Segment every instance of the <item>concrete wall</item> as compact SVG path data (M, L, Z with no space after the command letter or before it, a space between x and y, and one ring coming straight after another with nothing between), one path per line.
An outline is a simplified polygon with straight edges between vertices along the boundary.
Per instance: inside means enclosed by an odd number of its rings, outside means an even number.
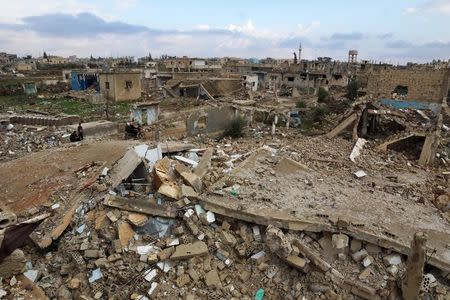
M133 101L138 100L141 96L142 87L141 84L141 73L100 73L100 92L104 95L105 99L113 101ZM131 82L131 87L127 87L126 84L127 80ZM107 83L109 83L109 88L107 88Z
M392 98L392 93L397 86L408 86L408 93L405 97L405 100L411 100L431 102L437 103L441 102L447 90L450 71L449 69L437 70L403 70L387 69L372 72L368 76L367 89L367 93L372 95L377 98Z
M206 133L219 133L225 130L235 115L235 109L230 106L218 107L220 108L211 107L206 109L202 109L197 111L193 113L187 118L186 123L186 129L189 136Z
M80 121L80 117L75 115L63 117L56 118L58 117L38 116L14 116L10 118L10 123L15 123L27 125L31 125L52 126L64 126L77 123Z

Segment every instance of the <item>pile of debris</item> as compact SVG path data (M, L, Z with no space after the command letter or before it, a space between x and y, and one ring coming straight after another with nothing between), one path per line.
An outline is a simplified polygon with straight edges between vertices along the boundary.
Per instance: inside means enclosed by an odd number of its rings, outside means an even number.
M17 124L8 124L6 125L0 125L0 161L5 161L17 158L29 153L60 146L63 143L68 141L68 139L64 137L65 131L54 131L51 127L43 126L32 126Z
M247 152L231 157L220 148L195 149L193 144L170 145L162 143L151 149L148 145L139 145L130 150L110 168L104 167L90 183L85 185L64 205L55 202L52 207L55 214L45 220L31 235L31 239L44 251L44 256L30 244L23 248L28 258L16 250L8 259L15 258L17 269L14 274L4 271L5 264L0 265L1 280L0 298L5 295L25 296L30 289L44 298L74 299L260 299L264 297L272 299L370 299L395 298L401 287L400 282L407 272L406 257L398 253L355 238L341 232L282 230L282 221L266 225L257 224L206 208L204 198L210 194L205 189L204 181L216 182L217 167L210 167L215 161L228 168L225 173L233 172L235 163L249 156ZM445 282L445 274L431 268L419 287L424 297L442 299L450 292ZM239 201L239 186L230 181L221 192ZM265 151L273 151L271 147L265 147Z

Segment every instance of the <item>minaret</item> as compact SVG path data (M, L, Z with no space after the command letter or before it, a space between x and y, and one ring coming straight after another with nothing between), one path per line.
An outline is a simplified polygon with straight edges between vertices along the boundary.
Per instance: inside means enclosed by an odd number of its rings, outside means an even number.
M301 60L301 56L302 48L301 43L299 45L299 49L298 62L300 65Z

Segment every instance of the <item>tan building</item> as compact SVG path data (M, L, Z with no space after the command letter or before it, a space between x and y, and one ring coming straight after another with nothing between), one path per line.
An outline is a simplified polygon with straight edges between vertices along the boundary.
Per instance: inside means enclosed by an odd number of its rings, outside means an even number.
M372 95L376 98L398 98L406 100L411 100L427 102L441 103L444 96L448 96L450 69L442 69L438 70L428 69L385 69L371 72L368 76L367 93Z
M17 71L31 71L36 69L36 65L34 61L25 61L17 63L16 68Z
M142 87L141 86L141 72L122 72L118 73L99 73L100 91L105 99L112 101L133 101L138 100L141 96Z

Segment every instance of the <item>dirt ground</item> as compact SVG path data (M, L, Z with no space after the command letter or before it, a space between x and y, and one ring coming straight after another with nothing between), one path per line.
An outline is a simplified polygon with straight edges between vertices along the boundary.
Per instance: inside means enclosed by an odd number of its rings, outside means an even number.
M108 165L110 165L121 157L130 145L129 141L101 141L99 142L68 144L61 148L56 148L31 154L15 160L0 164L0 202L0 206L19 214L34 206L45 204L49 198L54 192L63 194L62 192L70 189L79 183L79 179L74 171L93 161Z

